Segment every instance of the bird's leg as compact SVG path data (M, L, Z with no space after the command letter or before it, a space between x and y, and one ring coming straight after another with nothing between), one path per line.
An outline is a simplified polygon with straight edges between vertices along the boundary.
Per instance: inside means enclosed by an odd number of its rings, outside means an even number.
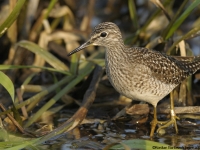
M176 116L174 109L174 101L172 91L170 94L170 111L171 119L165 123L165 124L157 129L157 133L158 132L162 129L168 127L172 124L174 124L174 126L177 134L178 132L178 130L176 120L177 118L179 121L179 117Z
M154 112L153 110L154 115L153 120L151 122L151 128L150 137L153 137L156 126L158 122L157 117L157 111L155 105L154 107Z

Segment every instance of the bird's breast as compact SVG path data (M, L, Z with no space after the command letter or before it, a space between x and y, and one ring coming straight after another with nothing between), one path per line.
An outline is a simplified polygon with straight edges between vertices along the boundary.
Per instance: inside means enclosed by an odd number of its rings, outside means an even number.
M135 63L129 63L128 61L122 60L109 59L109 57L106 57L106 70L109 80L115 89L121 94L132 99L134 99L148 102L154 105L155 102L155 106L159 100L160 100L169 93L171 92L176 85L168 84L162 82L153 76L151 70L146 66L141 64Z

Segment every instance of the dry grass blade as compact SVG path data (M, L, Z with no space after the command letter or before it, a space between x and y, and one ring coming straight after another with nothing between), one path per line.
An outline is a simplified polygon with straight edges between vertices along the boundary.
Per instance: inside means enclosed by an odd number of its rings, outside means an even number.
M27 41L20 41L17 45L21 47L26 48L28 50L29 50L34 53L40 56L44 59L51 65L55 68L59 70L65 70L65 71L69 70L67 66L54 56L50 53L37 45L34 43Z
M152 2L163 11L168 20L171 21L171 18L167 11L160 1L161 0L151 0L151 2Z
M52 105L56 103L56 101L58 101L65 93L69 92L72 88L73 87L77 84L86 76L90 73L90 69L89 71L85 72L85 74L80 75L80 76L73 80L72 81L73 77L72 76L68 76L68 80L72 80L71 82L60 91L52 98L41 108L39 109L41 110L37 111L35 115L29 119L25 125L25 127L28 127L29 126L39 118L42 114L44 112L49 109Z
M145 31L151 22L154 21L155 18L160 14L161 10L162 9L158 9L151 15L150 16L147 20L146 20L144 25L138 30L137 31L134 36L126 39L125 43L129 43L129 45L131 40L131 43L136 43L136 42L138 39L140 34L144 32L145 32ZM170 2L171 4L171 0L166 0L163 5L163 6L167 6Z
M71 73L69 71L59 70L55 68L47 67L34 66L30 66L26 65L27 66L23 65L0 65L0 70L7 70L16 69L31 68L36 68L50 71L54 72L58 72L66 75L71 75Z
M54 130L49 134L43 137L37 144L39 144L48 140L64 132L67 132L73 129L82 122L82 121L85 117L87 113L89 108L93 102L95 98L95 96L96 90L102 74L102 68L98 66L97 66L94 71L93 77L90 85L84 96L83 103L82 105L76 113L66 122L61 125L61 126Z
M42 28L43 19L44 21L49 15L49 14L55 5L58 0L51 0L49 6L48 4L48 8L44 11L43 12L39 18L34 25L30 33L30 39L33 41L35 41L36 38L40 32Z
M34 20L34 15L36 14L38 5L39 4L39 0L29 0L28 3L27 7L27 11L26 15L25 22L23 25L22 30L23 30L22 35L24 38L28 38L29 33L33 22Z
M14 117L9 114L7 114L8 117L18 129L21 133L25 133L24 129L23 129L19 123L13 118ZM6 110L4 106L1 104L0 105L0 109L1 107L2 111L5 111Z
M198 113L200 112L200 106L188 106L186 107L174 107L175 109L175 113L178 114L187 114L185 113L189 114ZM168 114L170 111L170 109L168 108L159 108L157 109L158 113Z
M28 105L32 102L36 100L40 99L46 95L53 91L62 85L70 81L75 77L72 76L67 76L65 77L57 83L49 87L45 90L44 90L41 92L28 99L23 102L19 104L17 104L15 105L16 109L18 109L22 107L23 106ZM0 112L0 116L8 113L11 112L11 109L9 109L3 112Z
M183 40L187 39L192 37L199 32L200 32L200 26L198 27L196 27L192 29L187 33L179 39L173 43L173 45L168 49L167 54L170 54L173 49L174 49L177 44Z

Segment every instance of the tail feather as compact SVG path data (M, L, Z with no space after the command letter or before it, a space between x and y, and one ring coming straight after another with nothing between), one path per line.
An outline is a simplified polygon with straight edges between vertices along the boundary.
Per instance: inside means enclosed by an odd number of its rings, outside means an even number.
M200 56L196 56L195 58L194 56L194 59L192 63L191 64L191 68L193 72L193 74L198 70L200 69Z
M196 71L200 69L200 56L198 56L191 58L191 57L187 59L183 60L178 60L180 61L185 65L183 66L190 74L194 74Z

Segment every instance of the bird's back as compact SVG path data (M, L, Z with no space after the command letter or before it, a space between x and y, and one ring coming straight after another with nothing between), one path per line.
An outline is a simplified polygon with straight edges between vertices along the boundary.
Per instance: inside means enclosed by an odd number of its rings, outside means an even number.
M144 48L139 47L136 47L128 49L126 53L129 55L130 61L132 63L142 64L148 67L151 71L153 76L159 80L167 84L178 84L182 82L186 77L193 74L194 73L199 69L200 69L200 59L194 59L194 61L190 61L189 59L185 60L179 60L171 56L166 55L166 54Z

